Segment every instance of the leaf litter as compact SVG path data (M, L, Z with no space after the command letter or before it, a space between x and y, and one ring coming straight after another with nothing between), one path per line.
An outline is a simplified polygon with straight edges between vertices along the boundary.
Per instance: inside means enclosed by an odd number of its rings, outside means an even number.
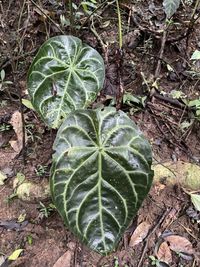
M17 140L13 140L13 139L9 141L10 144L13 149L16 153L15 156L19 154L21 151L23 147L23 126L21 113L19 111L15 111L12 115L12 116L10 120L10 124L12 125L16 135ZM25 140L27 140L27 137L25 137Z
M139 224L134 232L131 237L129 244L130 247L134 247L136 246L144 240L148 233L151 227L151 225L150 224L146 222L143 222Z

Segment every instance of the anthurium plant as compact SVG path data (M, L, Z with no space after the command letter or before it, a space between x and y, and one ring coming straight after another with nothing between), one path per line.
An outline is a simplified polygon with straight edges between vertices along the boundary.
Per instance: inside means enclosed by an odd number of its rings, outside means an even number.
M124 232L137 212L142 202L148 193L152 183L153 173L151 169L152 155L150 145L133 121L123 112L109 107L93 110L87 108L96 98L103 86L105 71L103 59L98 52L74 36L57 36L51 38L42 45L31 66L28 75L28 87L32 105L39 114L42 120L51 128L59 128L53 147L54 150L50 181L51 194L56 207L68 228L85 244L101 254L106 255L115 249Z

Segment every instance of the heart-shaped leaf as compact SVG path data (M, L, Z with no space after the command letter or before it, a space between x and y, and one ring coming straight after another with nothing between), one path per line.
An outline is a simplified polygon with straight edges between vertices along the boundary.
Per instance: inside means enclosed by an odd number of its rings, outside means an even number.
M107 254L114 250L123 233L130 223L148 192L152 183L153 171L151 171L151 166L152 158L151 149L149 144L133 122L126 114L121 111L117 112L114 108L106 108L103 110L78 110L69 114L59 129L54 145L55 152L51 172L51 190L54 202L57 208L67 225L73 232L82 241L92 249L102 254Z
M173 15L174 15L178 8L179 8L180 4L181 1L179 0L164 0L163 3L164 10L167 16L167 18L169 18Z
M99 91L102 89L105 75L105 69L103 60L99 53L94 49L87 45L82 43L82 41L76 37L63 35L51 38L42 45L33 62L30 68L28 76L28 88L32 103L35 109L41 116L44 121L52 128L58 128L67 114L76 109L88 107L89 104L94 101Z

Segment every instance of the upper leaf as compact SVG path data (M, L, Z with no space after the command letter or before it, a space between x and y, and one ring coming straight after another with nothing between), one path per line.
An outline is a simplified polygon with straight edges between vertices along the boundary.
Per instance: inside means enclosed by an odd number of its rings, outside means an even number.
M51 172L51 191L55 205L69 228L86 244L91 248L102 254L107 254L113 250L116 246L126 228L127 228L149 190L152 182L153 173L151 169L152 156L151 149L149 144L133 122L126 114L121 111L117 112L114 108L105 108L103 111L99 110L78 110L69 114L59 129L54 145L55 154L53 156L53 162Z
M36 56L30 68L28 76L28 88L32 103L37 112L41 115L42 119L52 128L58 128L68 113L79 108L84 108L94 101L99 91L102 89L104 80L105 72L104 63L102 58L96 50L85 44L83 44L81 40L72 36L63 36L65 35L51 38L43 44Z
M174 15L180 5L180 0L164 0L163 3L164 10L167 16L167 18L169 18L173 15Z

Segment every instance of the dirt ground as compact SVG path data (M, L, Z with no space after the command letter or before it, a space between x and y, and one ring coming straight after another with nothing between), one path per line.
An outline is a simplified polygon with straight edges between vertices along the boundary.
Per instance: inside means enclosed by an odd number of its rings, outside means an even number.
M52 146L56 133L45 126L35 112L20 104L20 98L28 99L26 79L28 69L36 52L42 43L50 37L64 33L70 34L70 27L62 24L60 20L61 16L67 17L68 9L64 1L45 0L37 1L8 0L0 2L0 71L4 68L7 82L12 80L12 84L4 84L0 93L0 171L6 174L7 178L4 184L0 186L0 255L8 256L19 247L24 250L16 261L0 263L0 267L12 266L31 267L53 267L56 262L63 254L67 252L66 266L85 267L93 266L116 267L156 266L189 267L200 266L200 213L194 210L189 198L180 185L175 183L170 185L165 181L155 183L133 222L121 241L116 252L107 257L103 257L83 246L76 239L66 228L56 211L47 210L48 214L43 210L40 201L47 207L51 204L51 199L36 199L30 202L23 201L13 196L13 183L17 174L23 173L26 179L38 184L42 182L48 183L49 172L51 164ZM185 0L174 17L174 23L169 27L162 58L160 54L165 16L162 6L162 1L140 1L122 1L121 8L123 24L123 61L121 73L125 92L138 97L145 97L145 104L124 101L121 109L129 114L151 142L154 156L154 164L180 161L189 162L199 165L200 159L200 140L199 121L194 118L194 111L186 107L180 98L172 97L173 90L181 91L187 99L199 99L200 91L199 79L191 75L190 70L200 71L200 67L192 65L190 58L193 52L200 47L200 19L196 20L194 26L187 32L188 27L194 6ZM98 10L98 17L94 17L95 25L98 36L94 35L89 22L80 32L78 27L86 20L85 14L76 20L77 29L74 34L99 51L105 59L106 69L106 80L102 91L94 105L102 104L111 106L111 101L118 93L118 67L116 63L116 51L118 47L118 35L116 6L114 2ZM23 151L19 153L14 150L11 141L16 141L20 135L10 121L16 111L23 112L26 131L25 160ZM189 241L189 246L181 253L174 252L166 233L185 238L183 242ZM132 235L139 225L144 222L149 226L147 237L142 234L140 242L134 246L130 245ZM158 259L161 252L159 248L164 240L169 251L163 253L162 261L153 262L151 255ZM183 121L191 124L185 129L181 128ZM160 71L156 71L160 59L161 65Z

